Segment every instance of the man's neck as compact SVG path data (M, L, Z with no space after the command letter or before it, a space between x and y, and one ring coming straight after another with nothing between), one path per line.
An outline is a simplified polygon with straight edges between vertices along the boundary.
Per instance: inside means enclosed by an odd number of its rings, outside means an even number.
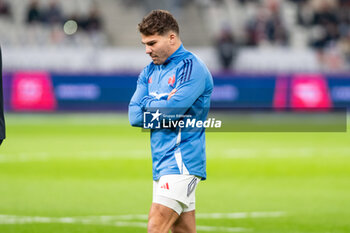
M173 46L172 45L170 52L171 50L169 57L175 53L180 47L182 43L183 42L179 41Z

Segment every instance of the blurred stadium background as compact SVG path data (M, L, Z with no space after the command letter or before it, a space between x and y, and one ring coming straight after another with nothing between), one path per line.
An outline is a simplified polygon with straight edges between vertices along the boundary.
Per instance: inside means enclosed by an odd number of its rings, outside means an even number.
M350 1L346 0L85 0L0 0L0 42L3 54L3 72L5 115L7 127L7 137L0 149L0 232L10 233L83 232L145 232L152 190L149 134L129 126L126 113L128 103L135 89L138 74L150 61L143 49L137 29L137 24L151 9L166 9L174 13L180 24L180 34L185 47L198 55L208 66L213 75L215 86L212 98L212 108L267 108L271 109L310 108L334 109L350 107ZM198 232L285 232L350 233L350 137L347 132L301 133L238 132L226 133L207 133L208 180L198 186Z

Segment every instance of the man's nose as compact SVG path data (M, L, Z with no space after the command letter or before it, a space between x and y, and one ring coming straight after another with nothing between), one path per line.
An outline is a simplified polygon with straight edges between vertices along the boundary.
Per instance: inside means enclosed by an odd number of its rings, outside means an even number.
M146 54L150 54L152 51L152 49L148 46L146 46Z

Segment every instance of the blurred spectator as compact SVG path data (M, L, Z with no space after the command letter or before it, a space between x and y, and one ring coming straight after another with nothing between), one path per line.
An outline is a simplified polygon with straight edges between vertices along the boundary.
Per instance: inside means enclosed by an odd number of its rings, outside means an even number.
M261 41L265 40L266 34L265 36L265 31L267 19L267 13L265 8L259 8L258 11L257 16L249 20L246 26L246 32L247 36L246 45L251 46L257 46L259 45Z
M298 8L297 15L297 20L298 24L303 26L309 30L309 45L315 49L316 49L319 60L323 67L328 70L335 70L343 68L346 61L350 65L350 50L349 46L350 24L350 0L290 0L291 1L296 2Z
M7 4L9 3L3 0L0 0L0 16L5 16L11 18L12 16L12 14L10 6L11 5Z
M29 7L27 13L27 17L26 22L30 24L40 22L42 21L42 12L40 10L39 5L37 0L32 0L29 5Z
M338 21L335 10L332 8L328 2L324 1L321 5L320 9L315 12L313 17L312 24L314 27L314 32L315 32L312 39L311 40L311 45L315 48L319 50L323 50L326 46L338 39L339 39L338 22Z
M349 36L350 30L350 1L341 1L338 9L337 14L339 25L339 33L341 38L346 38Z
M221 31L219 36L216 40L216 46L220 61L222 66L225 70L229 70L233 61L234 61L237 53L237 49L234 36L229 27L230 26L225 26Z
M288 45L288 34L280 14L280 6L277 1L269 1L267 5L260 5L258 9L257 15L253 18L249 20L246 26L246 31L247 39L246 44L249 46L257 46L264 42L267 42L271 44Z
M267 20L266 25L266 29L265 29L267 37L267 38L270 42L275 43L281 45L287 45L288 41L288 36L287 31L282 20L282 18L280 12L280 7L279 2L275 1L270 1L269 4L270 15Z
M50 25L59 24L57 23L62 23L63 19L63 14L61 9L56 0L51 0L47 9L44 11L43 22L47 23Z
M350 1L348 0L341 0L339 4L339 9L337 14L339 22L339 29L340 39L339 43L340 51L342 51L344 55L346 61L348 65L348 68L350 68L350 12Z
M100 31L102 28L102 21L101 16L97 7L96 6L91 9L87 18L84 24L84 29L91 32L96 31Z

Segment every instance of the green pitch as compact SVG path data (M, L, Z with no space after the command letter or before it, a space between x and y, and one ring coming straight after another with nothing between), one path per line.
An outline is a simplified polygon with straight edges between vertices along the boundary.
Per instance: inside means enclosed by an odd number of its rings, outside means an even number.
M111 233L146 232L147 215L151 201L152 182L149 134L129 126L126 115L120 114L34 115L18 115L8 114L6 118L7 122L7 139L0 148L0 233ZM207 133L207 144L208 180L199 184L197 191L198 232L315 233L350 233L350 133Z

